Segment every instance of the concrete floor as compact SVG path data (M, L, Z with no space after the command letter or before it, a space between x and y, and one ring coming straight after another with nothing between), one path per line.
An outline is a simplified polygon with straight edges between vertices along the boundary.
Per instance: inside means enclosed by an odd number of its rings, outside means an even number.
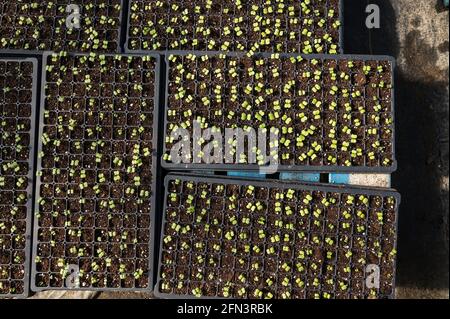
M397 58L399 70L397 110L398 118L398 146L399 172L393 176L393 184L403 195L399 233L399 248L398 273L398 298L449 298L449 226L448 222L449 210L448 194L449 190L449 86L449 14L439 5L441 1L433 0L408 1L404 0L391 0L392 6L396 14L396 31L399 43Z
M399 162L399 171L392 176L392 186L398 189L402 195L399 228L397 291L397 298L449 298L449 235L448 220L449 210L448 193L449 189L448 172L449 151L448 128L449 102L448 78L449 64L449 13L440 5L441 0L345 0L345 52L356 54L377 54L394 56L397 60L396 98L397 134L397 158ZM57 294L53 293L53 297L62 298L151 298L151 294L111 293ZM378 4L381 9L381 30L368 30L365 26L365 7L370 3ZM364 175L352 178L353 182L362 185L387 186L388 180L385 176ZM45 298L49 293L42 293L35 297Z

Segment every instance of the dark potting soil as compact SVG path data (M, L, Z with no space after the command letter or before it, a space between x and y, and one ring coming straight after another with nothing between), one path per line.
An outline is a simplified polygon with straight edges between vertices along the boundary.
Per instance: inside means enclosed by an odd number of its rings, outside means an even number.
M128 50L176 50L277 52L314 53L326 53L335 54L339 52L340 28L340 15L339 0L313 0L308 3L292 0L280 2L258 0L250 1L218 0L206 1L200 0L178 1L132 0L130 6L130 11L128 37Z
M93 1L75 0L69 2L65 0L48 1L22 0L0 0L0 49L22 50L57 51L65 50L73 52L89 52L93 51L110 52L117 52L119 48L119 42L121 22L121 0L97 0ZM75 25L77 21L71 18L79 11L79 28ZM75 26L68 25L67 22L71 23Z
M224 135L225 128L253 128L258 135L258 128L276 129L279 133L278 160L282 166L336 166L349 167L388 168L394 166L394 125L392 103L392 66L390 61L343 60L284 57L236 57L221 55L201 56L189 54L169 56L169 74L166 137L172 136L181 126L190 132L192 145L199 142L193 138L194 121L202 122L202 128L216 128ZM164 161L171 163L170 149L180 140L166 138ZM239 164L251 164L247 146ZM183 158L184 163L191 163L197 154L191 154L191 158ZM229 143L223 139L224 156ZM204 140L201 148L212 141ZM266 144L267 154L271 146ZM259 144L258 149L263 152Z
M42 143L40 179L36 247L36 259L33 264L35 276L32 280L38 289L57 289L66 287L70 269L80 269L78 288L90 289L117 288L149 289L150 263L152 197L153 170L154 101L156 61L154 57L87 55L69 55L62 53L48 56L46 78Z
M20 295L27 293L26 289L25 278L26 265L29 261L26 257L27 218L29 213L28 208L29 195L27 191L29 184L29 170L33 168L29 167L30 153L30 134L32 122L33 70L33 62L4 60L0 59L0 295Z
M180 179L173 177L169 184L166 200L167 208L163 225L162 248L157 291L163 294L184 296L256 299L269 298L287 299L320 298L367 298L371 299L393 297L395 272L396 212L398 205L395 198L390 196L383 197L355 193L312 191L304 189L300 186L278 188L254 186L249 181L240 186L229 181L222 184L208 183L208 179L192 181L187 176ZM369 264L380 269L380 288L367 287L366 281L371 273L368 269Z

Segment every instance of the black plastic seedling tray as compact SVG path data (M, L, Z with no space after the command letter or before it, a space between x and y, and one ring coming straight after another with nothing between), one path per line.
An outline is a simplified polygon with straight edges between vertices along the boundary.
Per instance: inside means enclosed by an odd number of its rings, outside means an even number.
M110 51L101 49L97 50L87 50L83 52L95 51L109 53L119 53L123 51L124 36L123 31L126 26L127 9L125 7L125 0L119 0L121 8L118 17L119 21L119 25L116 29L106 30L109 31L117 31L117 37L114 41L112 40L108 42L116 42L117 46L116 50ZM40 54L52 50L57 51L82 52L82 50L75 48L70 48L63 44L60 49L50 47L42 49L20 49L0 48L0 53L17 54ZM4 6L2 7L0 2L0 16L1 26L9 27L10 23L6 19L7 14L4 11L7 7L9 1L5 0ZM57 5L77 5L81 6L98 2L95 0L90 2L84 1L77 1L82 3L74 3L75 1L66 1L57 0ZM65 12L62 16L56 15L55 19L61 18L69 19L69 15L75 11ZM62 42L72 40L82 43L85 41L79 38L75 40L66 37L66 40L61 40ZM51 38L40 40L50 43L56 40L50 37ZM14 14L11 18L14 20L19 20L16 15L16 10L14 10ZM100 17L93 14L90 18L94 20L100 19ZM53 36L56 28L53 24L51 32ZM83 21L83 8L80 8L81 12L81 21ZM65 26L63 26L62 31L66 31ZM81 30L83 30L84 25L81 25ZM27 1L28 5L32 2L31 1ZM36 22L42 25L43 23ZM58 2L64 2L61 4ZM31 32L28 29L27 32ZM6 40L10 40L8 37ZM3 34L2 32L0 39Z
M142 48L142 43L140 49L130 49L130 43L131 39L130 34L132 26L131 21L132 7L131 9L132 3L138 1L136 0L129 0L128 7L128 14L125 40L124 51L128 53L141 53L152 52L164 55L166 55L179 50L180 49L163 49L159 50L145 49ZM343 55L344 51L344 0L339 0L339 20L341 24L339 30L338 53ZM201 50L201 52L219 53L224 51L216 50ZM162 40L167 43L171 40L168 37L164 37ZM148 4L150 2L143 0L138 0L140 2L144 2ZM271 53L271 50L264 50L263 52ZM230 53L237 50L229 50ZM234 39L229 41L231 44L234 40ZM186 52L188 51L191 52L191 49L187 49ZM142 36L138 39L142 41ZM250 39L247 43L251 42ZM142 24L141 27L145 27ZM175 39L179 41L181 39ZM299 51L294 53L300 53ZM207 16L207 14L204 15Z
M159 122L158 120L159 98L159 89L158 84L160 80L160 57L157 55L147 54L146 57L151 57L155 60L154 70L149 69L149 71L153 71L154 77L154 95L147 97L143 95L137 96L137 99L144 101L153 100L153 110L140 112L135 110L131 112L128 108L131 102L123 106L125 111L124 111L126 123L123 127L127 128L129 123L129 119L128 115L132 113L137 114L152 113L153 119L151 135L152 134L151 140L146 140L138 137L140 145L145 142L151 142L153 149L149 150L149 154L145 155L147 158L151 158L151 171L150 173L152 178L151 182L151 195L141 204L136 200L137 205L133 206L135 209L131 209L131 214L126 212L127 209L123 206L119 215L112 213L99 212L96 208L100 206L100 201L96 195L94 201L95 201L94 212L90 215L95 216L103 214L105 218L108 217L106 226L97 224L97 219L89 226L83 226L88 229L91 229L94 234L92 238L92 246L95 247L95 243L98 242L99 246L107 247L108 251L109 251L111 244L117 243L117 237L113 240L109 239L109 234L111 227L110 220L116 217L120 224L120 235L124 234L124 232L135 232L135 238L132 242L128 241L127 244L133 243L133 247L134 255L119 258L119 261L135 261L137 260L142 261L145 266L139 267L144 271L144 275L148 270L148 280L138 285L136 280L134 287L123 287L123 278L113 287L109 287L106 282L110 273L107 271L100 271L99 274L104 274L105 285L100 285L90 282L90 285L84 286L80 280L79 284L74 285L72 281L67 281L66 278L62 278L62 284L52 285L52 279L51 275L47 285L38 284L38 277L46 274L55 273L55 271L51 271L51 266L50 261L54 262L56 258L51 257L51 253L48 254L49 265L48 269L39 271L37 264L38 250L39 245L42 244L39 239L40 234L40 230L44 228L39 224L42 222L39 218L35 218L34 224L33 245L32 252L33 260L31 274L31 290L37 292L47 290L83 290L106 291L144 291L148 292L153 290L154 284L154 251L155 225L156 221L155 214L157 202L156 198L157 198L159 191L157 188L157 155L158 143L157 134ZM47 93L46 92L46 86L49 84L47 76L47 71L48 58L54 53L50 52L46 52L43 56L43 62L42 97L41 95L42 110L40 116L39 137L41 138L38 149L40 155L43 149L43 143L42 143L44 128L47 126L45 117ZM45 181L42 181L41 178L37 178L36 185L36 200L35 198L36 211L40 210L40 194L41 186L45 184ZM77 266L83 259L83 257L67 257L67 251L65 251L65 255L68 260L71 258L74 264L63 264L69 270L68 274L70 275L74 270L79 270L70 266ZM114 183L112 179L113 171L113 157L111 154L111 165L109 169L111 173L111 179L108 185L108 199L119 199L118 196L111 195L111 190L109 187ZM128 137L129 132L125 132L124 138L120 139L115 139L112 131L110 140L111 144L115 142L119 143L121 142L126 143L134 140ZM151 210L145 215L148 215L150 219L149 223L144 221L140 220L140 211L147 209L146 202L151 205ZM126 164L127 159L124 155L123 159L124 165L119 165L123 168L120 169L124 175L121 180L123 181L130 178L124 168L128 167L131 163ZM148 236L148 243L144 245L144 241L140 242L137 242L138 234L141 231ZM43 160L39 154L37 165L37 171L42 173L43 167ZM134 226L125 226L124 221L129 221L130 219L123 214L130 215L134 220ZM99 261L98 257L95 253L94 248L92 248L92 253L88 255L88 259ZM137 256L139 247L135 244L137 243L144 252L145 256L148 251L148 258L143 256L139 257ZM86 54L69 54L70 57L77 57L84 56L89 57L93 55ZM132 185L128 181L122 188L123 193L121 199L125 198L125 187ZM66 231L65 233L63 242L67 246L70 241ZM138 268L137 264L133 263L134 267L131 271L126 271L129 276ZM125 84L132 88L134 82L127 78ZM107 238L100 241L97 241L97 234L101 234ZM104 55L100 54L100 56L116 58L120 56L117 55L108 54ZM121 57L131 57L138 58L143 56L129 54L125 55ZM126 144L122 154L135 154L133 152L129 153ZM60 225L59 229L67 230L69 228L65 222L64 225ZM121 67L117 67L110 70L114 73L118 70L123 71ZM97 164L95 169L96 173L96 182L99 177L97 176L99 169ZM76 247L83 247L84 242L80 240ZM58 230L58 227L49 227L45 227L48 229ZM96 273L95 269L90 269L90 274ZM109 109L109 112L114 113L116 106L114 103L114 111ZM116 80L113 75L112 82L117 84ZM85 137L79 140L85 141L90 139ZM105 81L102 80L102 83L110 82L105 77ZM81 190L80 193L80 199L84 197ZM78 229L83 228L81 221ZM135 187L138 194L140 187ZM82 111L85 115L89 113L88 111ZM98 180L99 184L93 183L96 185L100 185L102 181ZM133 200L128 199L128 203L132 203ZM81 155L86 155L84 149ZM56 196L53 196L49 199L53 200ZM114 261L109 264L114 266ZM127 63L127 64L131 69L131 64ZM139 135L145 133L139 131ZM150 184L146 184L144 179L144 185L150 185ZM59 184L53 183L56 187ZM111 257L110 254L104 257ZM141 73L141 77L144 77L143 73ZM110 125L115 125L112 121ZM48 245L48 241L43 243ZM70 182L65 184L69 186ZM66 199L70 197L67 194ZM141 72L145 72L143 68ZM126 203L124 199L122 203ZM108 231L106 233L100 231ZM128 93L128 99L130 96ZM99 109L99 115L101 112ZM68 154L72 154L69 151ZM144 261L148 263L146 265ZM136 278L137 281L140 278Z
M392 145L392 161L390 165L386 166L382 166L380 162L377 166L368 166L366 162L364 166L327 165L323 164L319 165L312 165L311 163L307 165L284 165L279 162L277 172L307 171L325 173L339 172L346 173L391 173L397 170L395 139L395 82L394 84L396 66L395 59L389 56L346 55L317 55L279 54L279 58L287 58L300 56L307 60L317 59L318 60L334 60L339 61L343 60L362 61L384 61L390 63L391 67L391 80L392 86L390 93L391 111L387 113L392 121L390 128L392 132L390 141ZM216 164L194 163L185 163L175 164L162 158L161 161L163 167L169 170L204 170L227 171L231 170L254 171L260 171L265 168L254 164ZM184 57L189 55L202 56L218 56L218 53L193 51L194 52L178 51L173 51L166 58L165 108L164 109L164 136L168 135L168 116L170 92L169 93L170 75L170 63L169 59L171 55ZM227 53L225 57L245 57L244 53ZM254 56L254 58L270 58L272 54L261 53ZM163 143L163 154L167 154L170 152L165 141ZM327 139L322 133L322 140ZM239 118L239 113L234 116ZM245 84L239 84L244 88ZM336 110L336 116L340 115ZM226 106L227 101L222 105ZM197 80L195 86L198 87ZM212 92L209 97L213 97ZM211 93L213 88L211 84ZM365 123L362 127L366 127ZM364 99L365 102L369 101Z
M8 118L13 118L17 120L20 118L28 118L30 122L29 137L28 156L28 160L17 160L18 163L24 163L28 165L28 174L24 175L28 180L28 185L26 189L27 199L26 205L19 205L14 207L21 206L25 208L25 215L23 219L26 229L23 235L25 239L24 249L12 249L9 253L19 251L23 251L25 259L23 263L13 265L19 266L22 265L24 273L23 278L11 279L12 254L10 254L10 262L6 269L9 272L6 277L0 276L0 283L8 284L11 290L11 283L19 281L23 282L23 292L19 293L11 293L3 294L0 289L0 297L5 297L24 298L28 296L29 292L30 267L31 233L33 213L33 202L34 160L35 148L34 144L35 136L35 121L37 109L38 64L37 58L10 58L2 56L0 59L0 63L32 63L32 70L29 76L32 80L31 91L31 102L23 103L16 102L17 107L23 107L28 104L30 108L30 115L25 117L19 116L17 108L15 117L3 116L3 107L6 103L1 105L0 122ZM3 155L0 154L1 164L9 161L3 159ZM2 85L0 94L3 94L5 86ZM0 217L0 222L9 221L4 220ZM7 209L11 209L13 206L5 207ZM0 141L0 145L4 144Z
M188 195L184 190L184 184L191 182L198 184L203 183L204 187L209 187L209 192L213 191L212 187L215 185L223 185L222 194L223 198L229 198L227 185L231 185L244 186L251 185L257 188L266 189L265 198L260 200L262 202L267 202L275 200L271 196L271 190L283 191L286 194L288 190L303 191L309 192L312 196L316 196L316 192L321 192L325 194L340 194L338 207L345 207L346 203L341 201L346 200L340 196L355 195L362 195L366 196L368 200L372 201L372 199L378 197L383 201L379 203L380 210L388 210L395 211L395 220L391 226L395 227L394 231L395 233L392 239L392 249L395 249L397 245L396 240L398 217L398 209L401 200L400 196L395 190L378 188L358 187L332 186L324 184L319 184L315 185L311 184L291 183L286 181L264 180L266 181L256 180L251 180L223 177L203 177L198 175L180 174L179 175L171 174L165 178L165 186L164 213L159 256L158 279L157 285L155 289L155 295L160 298L185 299L190 299L195 298L194 293L190 291L191 287L191 282L194 282L193 286L200 287L204 291L209 288L213 293L215 290L215 295L212 293L207 296L201 297L207 299L220 299L225 298L220 292L220 288L223 288L224 278L219 279L215 282L207 281L202 278L196 280L192 278L194 271L198 270L199 273L204 273L206 278L206 273L217 274L218 279L221 273L227 273L226 269L216 266L220 262L222 265L223 256L227 254L223 253L225 240L221 234L222 239L216 239L205 237L207 247L202 247L206 252L200 252L195 249L187 250L191 252L186 263L193 263L189 268L178 260L178 255L183 256L183 251L180 247L183 238L188 240L189 236L189 229L184 238L182 235L173 235L179 240L171 245L178 248L171 249L174 263L166 265L167 272L174 275L165 281L162 277L163 261L163 252L170 252L164 246L165 230L171 228L165 226L171 226L175 225L181 227L181 229L191 226L192 234L195 234L195 225L199 225L199 229L205 225L200 222L196 223L193 221L200 212L196 209L191 222L187 221L182 221L180 214L169 221L167 215L169 209L177 210L177 207L182 209L182 207L176 205L172 206L168 205L169 199L169 181L179 180L179 188L175 191L171 191L170 193L180 195L178 205L182 205L183 197ZM253 248L248 252L248 256L244 255L238 250L233 252L233 256L240 256L244 259L247 258L247 268L239 269L236 259L229 270L235 278L238 274L242 274L246 279L248 275L260 275L264 280L258 284L248 284L229 285L230 289L230 297L237 297L233 291L240 287L246 286L246 290L249 286L260 289L261 293L264 291L264 295L269 292L274 292L271 297L276 298L280 296L279 290L285 294L291 287L291 292L294 292L302 298L316 298L316 295L323 297L328 293L328 298L336 297L335 293L346 296L346 298L368 298L370 291L375 292L375 296L370 297L385 298L395 298L395 272L396 264L395 259L389 263L387 267L391 273L386 276L390 280L390 284L387 288L382 287L383 293L380 293L380 289L370 288L366 287L366 281L368 274L363 270L364 274L361 278L356 270L358 266L352 262L350 264L352 275L349 275L345 281L348 286L345 293L339 291L337 282L343 281L342 276L337 269L339 265L337 261L338 257L341 258L338 250L340 246L341 230L336 230L335 235L327 233L325 224L332 219L324 219L324 224L322 229L322 233L313 230L314 224L310 221L305 232L301 229L293 228L292 234L301 231L307 234L308 242L314 235L321 234L323 240L327 234L336 241L334 248L328 248L336 253L331 263L337 267L330 274L326 272L325 262L319 275L306 272L306 276L297 276L292 272L289 276L289 270L286 271L284 277L292 277L292 284L285 286L279 284L276 280L280 281L281 275L277 277L277 274L281 274L282 269L279 265L270 271L265 266L269 264L271 257L267 257L269 253L265 251L270 245L270 241L259 245L263 248L264 252L261 257L253 255ZM206 208L209 211L203 216L207 218L210 226L210 229L215 226L221 229L229 229L240 230L244 229L239 219L235 225L240 225L234 227L229 224L225 224L225 213L226 208L222 208L222 223L214 224L213 219L210 215L213 214ZM359 237L360 239L364 238L365 246L370 239L368 234L363 236L354 234L356 225L353 225L350 234L342 234L342 237L351 237L351 243L348 248L343 249L349 251L351 250L355 257L346 257L354 259L358 258L358 251L353 249L356 243L355 238ZM212 269L204 268L205 266L193 264L194 258L191 251L196 252L206 259L217 257L217 264L212 266L217 272L212 271ZM309 280L312 275L316 278L326 279L330 277L337 279L333 284L335 291L330 291L325 282L321 282L319 288L314 288L309 284ZM255 212L255 217L250 213L244 211L239 203L234 216L239 217L249 217L249 220L256 219L258 212ZM258 264L260 261L264 266L264 271L255 271L250 268L250 260L256 260ZM273 259L281 264L280 259L286 263L290 261L299 260L294 258L292 251L290 257L282 257L281 253ZM305 281L305 288L294 290L294 278L298 277ZM299 242L300 246L295 246L294 251L310 249L315 248L307 243L303 248L300 237L293 235ZM209 243L213 241L221 246L220 253L209 251ZM176 293L174 292L178 282L182 282L187 285L187 289L184 289L185 293ZM161 287L163 282L168 282L172 279L170 293L162 291ZM391 198L395 200L395 204L390 208L386 208L384 198ZM275 289L271 284L269 288L262 284L266 279L264 278L271 278L275 284ZM377 238L381 240L384 239L384 226L380 226L383 227L378 230L379 234ZM382 257L378 255L378 262L377 266L384 270ZM186 276L181 279L176 279L176 269ZM315 253L308 256L308 268L315 257ZM363 291L352 295L353 288L363 284L358 289ZM272 233L272 235L277 234L281 237L289 231L281 231ZM241 298L256 298L250 296L250 292L246 292ZM194 187L192 192L190 192L195 199L198 189ZM231 247L239 247L239 243L237 239ZM369 212L365 218L366 228L368 224ZM296 192L295 198L301 205L300 198ZM364 259L368 257L368 249L366 247ZM325 247L326 240L320 245L320 249ZM247 199L247 197L237 195L238 199ZM365 204L368 212L371 204L371 203ZM253 230L249 230L249 234L254 234ZM239 188L236 193L242 194ZM194 206L199 207L196 200ZM342 219L338 217L339 225ZM244 243L249 244L248 238ZM212 198L211 194L205 198ZM226 206L226 199L222 205ZM291 202L289 206L296 205ZM254 222L251 228L255 228ZM258 229L266 229L263 226ZM299 290L305 290L299 294ZM392 203L387 202L387 204L392 205ZM357 220L352 220L355 224ZM197 234L196 238L201 238ZM206 271L201 272L201 268ZM234 281L231 279L232 282L236 282L236 278ZM255 193L254 196L260 196ZM194 245L194 239L191 244ZM266 297L261 295L260 298ZM220 193L217 197L220 198ZM246 202L251 202L251 199ZM182 211L178 210L179 214ZM291 265L294 268L293 262ZM253 238L252 244L255 240ZM233 236L239 237L234 234ZM214 216L217 217L216 213ZM182 290L182 288L177 289Z

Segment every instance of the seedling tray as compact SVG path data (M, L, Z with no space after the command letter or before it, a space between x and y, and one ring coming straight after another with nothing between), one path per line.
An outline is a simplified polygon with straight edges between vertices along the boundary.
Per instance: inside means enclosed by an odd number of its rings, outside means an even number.
M211 1L211 9L201 8L207 5L205 1L184 2L160 1L158 8L155 0L130 0L128 8L128 21L125 51L139 53L151 51L163 54L175 50L184 50L188 51L197 50L208 52L282 52L311 54L316 53L327 53L334 54L343 53L343 33L344 5L343 0L332 0L320 5L320 11L326 13L323 29L317 24L321 18L309 14L301 13L300 7L304 4L297 1L290 1L286 4L284 13L278 13L269 14L274 34L266 34L264 22L257 22L259 17L263 18L269 8L275 9L276 3L268 4L261 0L253 1L241 1L237 6L235 1ZM328 10L330 6L338 7L333 17L328 18ZM233 21L234 17L241 10L243 19L239 22ZM323 48L319 49L314 46L314 42L318 39L322 41ZM323 40L322 36L333 32L330 42ZM253 23L260 24L261 31L253 31ZM295 13L292 19L287 11L295 7ZM262 39L270 39L270 44L263 44ZM232 7L228 14L224 12L228 6ZM195 6L199 6L201 9L194 14ZM298 18L297 25L293 24L293 18ZM312 0L313 7L320 1ZM158 21L164 21L164 25L159 26ZM310 35L301 33L304 31L313 33ZM295 33L294 38L290 39L291 32ZM168 19L178 19L169 23ZM252 7L257 6L256 12ZM148 22L150 18L152 25ZM280 28L276 27L277 22Z
M299 171L365 173L393 173L397 167L395 156L395 116L394 83L395 59L385 56L343 55L306 55L284 54L280 55L258 54L251 58L239 53L222 54L178 51L166 57L167 73L164 128L166 139L164 143L162 166L171 170L237 170L256 171L261 169L257 161L252 164L226 164L226 159L208 164L203 159L196 163L192 148L195 142L192 138L194 120L201 119L207 127L219 127L222 135L223 158L226 154L227 138L223 136L225 127L254 128L258 140L258 129L262 124L268 129L272 127L279 129L278 171ZM168 136L183 125L187 126L191 136L190 158L182 157L179 163L171 162L171 149L179 140L167 140ZM176 68L181 65L184 69L183 76ZM276 61L278 68L270 66L272 61ZM347 61L352 61L353 67L348 67ZM279 74L277 78L273 76L274 69ZM215 92L220 85L220 95ZM316 71L321 72L316 80ZM259 61L264 61L264 65L258 65ZM253 67L253 74L247 71ZM249 158L247 148L244 153ZM268 144L266 153L271 149ZM258 79L258 74L264 78ZM202 147L209 142L205 141Z
M29 290L31 235L33 205L32 201L33 195L34 168L35 114L37 107L38 59L30 58L14 58L0 57L0 188L0 297L9 297L24 298L28 296ZM9 184L13 185L10 189L6 188ZM28 136L28 142L23 141ZM16 230L12 231L13 226Z
M40 53L51 50L55 51L88 52L94 51L99 52L117 53L122 51L122 24L125 20L124 0L97 0L93 1L77 0L72 1L58 0L52 3L30 0L22 1L0 0L0 52L17 53ZM80 27L76 27L76 20L72 19L77 12L68 5L78 6L80 15ZM106 30L104 25L109 23L109 19L115 19L117 26ZM74 24L72 29L68 29L67 22ZM15 35L16 27L20 30L20 35ZM107 48L102 47L104 41L108 41ZM28 24L27 19L39 27ZM120 10L113 9L115 5L120 6ZM30 8L33 3L38 8ZM90 29L94 26L96 34ZM99 48L94 48L93 45L99 45ZM86 11L85 6L90 6Z
M338 187L285 182L203 177L183 174L166 176L165 185L166 193L159 259L158 278L155 295L161 298L191 299L196 297L257 299L268 298L292 299L317 298L393 298L395 286L395 257L398 210L400 195L392 190L351 187ZM379 268L381 277L379 290L365 285L370 274L366 273L366 263ZM385 223L379 222L381 215Z
M38 169L39 177L36 184L36 210L38 215L35 219L34 226L33 258L31 287L33 291L68 289L73 290L89 290L152 291L154 284L153 268L155 208L157 194L156 183L158 110L159 96L160 58L155 55L140 56L136 55L56 54L50 52L43 55L42 111L40 116ZM72 99L69 104L60 98Z

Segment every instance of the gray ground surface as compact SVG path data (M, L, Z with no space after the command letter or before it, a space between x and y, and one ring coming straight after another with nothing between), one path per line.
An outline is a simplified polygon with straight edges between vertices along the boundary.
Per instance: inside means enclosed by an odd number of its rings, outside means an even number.
M400 214L399 232L397 298L449 298L449 273L448 193L449 189L448 180L449 141L448 136L449 97L448 84L449 50L449 15L439 4L441 0L345 0L345 53L393 55L397 60L398 68L396 83L397 131L397 158L399 162L399 171L392 176L392 185L402 193L402 204ZM78 298L151 298L151 294L115 293L60 293L50 292L39 294L35 297ZM370 3L378 4L381 9L382 29L369 31L365 26L365 6ZM387 177L366 175L352 178L352 182L364 185L387 186Z

